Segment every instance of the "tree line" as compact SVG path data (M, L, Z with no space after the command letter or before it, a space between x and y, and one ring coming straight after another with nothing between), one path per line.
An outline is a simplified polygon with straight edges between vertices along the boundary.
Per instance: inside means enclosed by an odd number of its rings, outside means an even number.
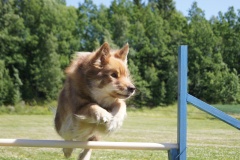
M173 0L150 0L144 3L140 0L113 0L110 6L96 6L92 0L85 0L78 8L66 6L65 0L1 0L0 5L0 105L16 104L22 101L29 102L33 101L52 100L56 99L64 81L64 70L70 62L75 51L93 51L106 41L114 48L122 47L127 41L130 46L130 51L128 63L132 77L138 89L137 94L128 102L134 105L151 107L171 104L177 101L177 47L183 44L188 45L189 54L188 61L189 72L188 87L189 93L209 103L240 103L240 11L230 7L226 13L220 12L209 20L205 18L204 11L194 2L190 8L187 18L177 11Z

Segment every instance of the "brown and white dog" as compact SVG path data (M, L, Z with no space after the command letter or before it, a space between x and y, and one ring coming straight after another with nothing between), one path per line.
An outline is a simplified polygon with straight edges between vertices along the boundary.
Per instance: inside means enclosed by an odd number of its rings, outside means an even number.
M134 94L135 90L135 87L131 81L129 72L127 66L127 55L129 51L129 47L127 43L122 49L113 51L110 48L108 43L104 43L97 51L91 53L89 52L79 52L77 56L66 70L66 80L63 88L59 96L57 109L55 117L55 126L56 130L61 137L66 140L93 141L99 140L99 134L107 134L114 131L122 126L123 121L126 115L126 105L125 100ZM90 159L92 149L84 149L82 153L79 156L78 160L85 160ZM63 151L66 158L70 157L73 149L69 148L64 148Z

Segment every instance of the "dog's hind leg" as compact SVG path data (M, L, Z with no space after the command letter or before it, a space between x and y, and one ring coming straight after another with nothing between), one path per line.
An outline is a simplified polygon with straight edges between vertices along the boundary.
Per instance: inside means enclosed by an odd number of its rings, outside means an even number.
M71 148L63 148L63 151L65 158L69 158L71 155L73 151L73 149Z
M73 151L73 148L64 148L62 149L64 154L65 158L69 158L71 155ZM66 140L66 139L65 138L65 140Z
M92 149L84 149L83 152L81 152L78 158L78 160L90 160L92 151ZM87 140L90 141L98 141L98 138L95 136L91 137Z
M78 158L78 160L90 160L92 151L92 149L84 149L83 152L81 152Z

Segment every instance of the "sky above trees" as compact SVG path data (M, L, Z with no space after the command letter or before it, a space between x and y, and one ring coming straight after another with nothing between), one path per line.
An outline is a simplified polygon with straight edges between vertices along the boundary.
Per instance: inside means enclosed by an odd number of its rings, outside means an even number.
M183 0L185 1L179 0L174 0L176 8L178 11L182 12L184 16L187 16L188 14L189 9L190 9L193 2L197 2L198 3L198 7L202 9L204 11L205 15L206 18L209 19L213 16L217 16L219 11L223 12L227 12L228 8L232 6L234 6L235 9L240 9L240 5L239 1L235 0L220 0L216 1L210 0ZM93 0L93 2L97 5L103 4L108 7L109 7L112 1L113 0ZM77 7L78 7L79 2L83 4L84 0L66 0L66 2L68 6L71 5ZM143 0L141 1L146 3L149 1L147 0Z

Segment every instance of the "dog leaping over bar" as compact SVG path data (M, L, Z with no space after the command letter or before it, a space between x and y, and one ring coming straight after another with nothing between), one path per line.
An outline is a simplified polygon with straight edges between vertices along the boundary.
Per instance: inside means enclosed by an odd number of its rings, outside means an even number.
M97 51L91 53L89 52L79 52L66 71L66 78L64 86L58 98L58 104L55 117L55 127L57 132L64 140L93 141L98 141L101 134L108 134L120 128L126 115L126 105L125 100L133 95L135 91L135 87L132 82L130 76L127 66L127 57L129 50L128 43L122 48L118 50L111 50L108 43L104 43ZM84 149L82 153L79 155L78 160L90 160L92 149ZM66 158L70 157L73 150L72 148L63 148L63 151Z

